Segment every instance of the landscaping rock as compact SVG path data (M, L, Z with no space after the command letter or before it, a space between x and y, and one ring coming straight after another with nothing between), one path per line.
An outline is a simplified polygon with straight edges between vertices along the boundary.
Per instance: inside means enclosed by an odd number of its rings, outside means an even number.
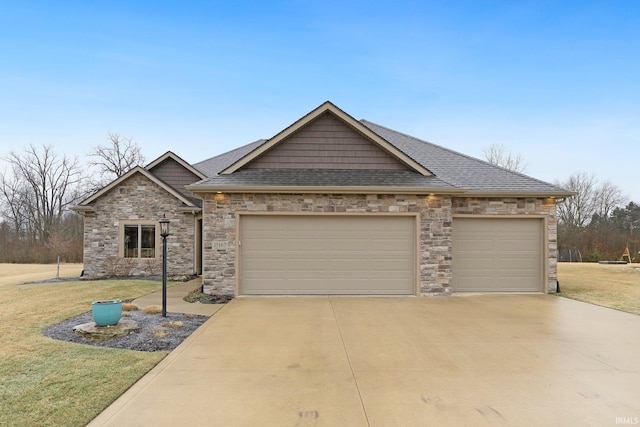
M210 317L206 316L185 314L179 313L167 313L167 317L163 317L159 314L146 314L141 311L131 311L119 321L133 321L139 325L139 330L124 335L106 339L96 339L85 337L74 332L74 328L82 324L93 323L91 312L87 312L79 316L67 320L43 330L43 335L54 339L97 346L144 351L170 351L174 349ZM170 327L168 322L183 322L181 327Z
M140 327L136 321L128 319L121 319L116 325L110 326L99 326L94 322L83 323L72 328L73 332L84 337L99 340L103 340L115 338L127 335L133 332L139 331Z

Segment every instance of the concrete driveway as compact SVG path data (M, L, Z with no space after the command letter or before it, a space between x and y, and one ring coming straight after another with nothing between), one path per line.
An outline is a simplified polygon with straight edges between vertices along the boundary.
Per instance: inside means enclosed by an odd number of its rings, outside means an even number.
M447 298L275 297L238 298L223 308L172 353L89 425L119 426L389 426L500 425L545 426L638 424L640 417L640 317L548 295L483 295Z

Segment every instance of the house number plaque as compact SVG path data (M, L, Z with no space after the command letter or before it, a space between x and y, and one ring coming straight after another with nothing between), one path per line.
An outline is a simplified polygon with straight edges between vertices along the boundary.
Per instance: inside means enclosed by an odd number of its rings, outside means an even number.
M217 250L227 250L228 248L228 241L216 240L212 242L212 249Z

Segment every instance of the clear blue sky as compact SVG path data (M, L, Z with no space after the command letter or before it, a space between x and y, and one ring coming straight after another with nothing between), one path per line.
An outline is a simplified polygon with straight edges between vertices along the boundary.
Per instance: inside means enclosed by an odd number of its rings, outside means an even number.
M52 144L58 152L84 157L96 145L106 143L107 132L117 132L139 143L149 162L169 149L193 163L260 138L270 137L328 99L358 119L363 118L476 157L490 144L502 144L528 161L527 174L546 181L563 180L576 171L593 172L599 180L613 182L635 201L640 203L640 0L594 1L300 1L108 1L21 1L0 4L0 157L31 144Z

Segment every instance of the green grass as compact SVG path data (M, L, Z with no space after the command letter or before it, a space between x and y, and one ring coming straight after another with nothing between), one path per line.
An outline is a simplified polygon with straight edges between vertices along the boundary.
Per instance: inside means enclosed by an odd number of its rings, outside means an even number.
M91 346L58 341L45 337L41 333L42 329L90 310L90 302L101 299L130 299L158 290L158 282L132 280L114 280L110 281L89 281L31 285L0 285L0 426L84 426L166 356L166 352L151 353Z
M640 264L614 265L606 265L594 263L558 263L558 274L561 290L560 296L615 309L638 315L640 315Z

